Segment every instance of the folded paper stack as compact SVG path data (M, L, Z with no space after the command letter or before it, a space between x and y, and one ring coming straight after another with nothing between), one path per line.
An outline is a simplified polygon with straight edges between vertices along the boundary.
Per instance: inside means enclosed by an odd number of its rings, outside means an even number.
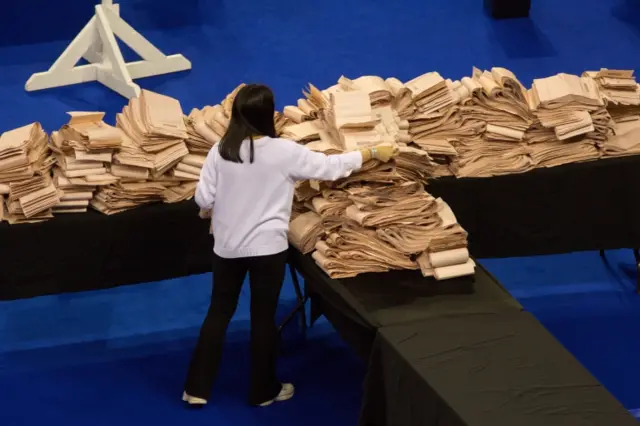
M455 81L430 71L404 83L396 78L367 75L356 78L341 76L334 85L323 90L309 84L298 101L273 115L277 134L306 145L309 149L330 155L384 143L396 144L400 152L393 164L370 163L359 173L334 185L318 182L298 182L292 218L321 227L324 241L329 246L326 229L345 229L354 238L361 238L354 218L344 225L348 207L354 205L352 187L396 186L408 181L426 184L429 180L452 175L456 177L487 177L604 158L640 154L640 88L632 70L585 71L582 75L560 74L535 80L528 90L511 71L497 66L488 70L473 69L471 75ZM226 134L236 93L246 85L240 84L218 105L195 108L186 117L178 100L145 90L117 114L115 127L104 122L104 112L71 112L69 122L49 137L37 122L0 135L0 219L18 223L49 219L53 213L81 213L89 206L108 215L153 202L178 202L192 197L208 151ZM364 230L377 227L379 216L368 216ZM415 259L422 268L434 261L425 254ZM418 229L405 230L413 239ZM438 256L432 264L441 265ZM307 242L314 241L313 232Z
M117 127L122 135L122 144L114 155L108 171L119 180L107 186L100 187L90 203L93 208L105 214L115 214L145 204L156 202L177 202L193 197L206 147L198 144L190 133L179 101L170 97L143 90L139 98L133 98L116 117ZM185 163L190 152L185 141L192 141L189 145L194 152Z
M398 145L400 152L398 160L387 163L368 161L357 173L334 182L301 182L296 185L294 208L289 234L290 242L304 254L311 253L317 264L332 278L346 278L369 272L382 272L394 269L422 269L424 275L443 279L473 274L474 268L462 267L469 262L469 258L459 262L451 261L445 266L459 269L449 272L423 267L418 260L426 255L467 247L467 235L457 223L449 208L442 200L434 198L423 189L426 176L424 166L431 165L432 160L428 153L406 144L408 133L402 119L392 108L393 92L380 89L384 81L367 78L365 82L377 82L377 89L368 88L359 80L347 80L343 77L336 87L322 93L325 107L314 110L316 118L286 127L283 134L299 134L300 127L313 125L318 131L318 144L325 144L324 152L334 151L345 152L386 143ZM315 144L307 138L298 138L299 143Z
M536 79L528 93L529 105L535 116L538 129L543 128L554 132L555 138L530 144L532 158L537 167L550 167L568 163L598 159L600 155L598 144L603 143L611 132L613 124L595 80L590 77L583 77L567 74L558 75L542 79Z
M598 145L604 157L623 156L640 154L640 86L636 81L633 70L612 70L602 69L598 71L587 71L582 76L593 78L598 85L599 90L606 104L606 108L615 124L611 135L605 140L599 141Z
M524 142L526 131L535 120L527 104L526 90L514 74L504 68L494 67L490 71L474 68L471 77L464 77L460 82L465 91L458 89L462 98L460 110L463 122L468 123L475 129L482 129L479 133L472 135L468 132L453 141L458 154L457 160L452 168L457 177L484 177L524 172L532 169L534 165ZM464 97L467 91L470 97Z
M602 69L599 71L586 71L582 76L593 78L597 84L600 94L606 103L607 110L610 114L613 120L617 123L640 120L640 86L636 81L633 70L614 70Z
M442 200L434 198L424 191L422 183L406 180L395 173L393 164L382 165L372 160L361 172L332 184L320 183L326 189L319 189L314 195L297 193L296 199L304 198L308 211L295 216L290 225L290 240L302 253L311 253L319 266L332 278L345 278L368 272L381 272L393 269L421 269L424 275L449 278L473 274L474 270L467 267L444 274L423 265L418 259L429 255L467 247L467 234L458 224L448 206ZM446 265L454 268L465 264L469 261L468 257L456 264L455 258Z
M104 112L70 112L70 121L58 131L54 131L51 136L50 147L54 154L57 161L53 173L53 180L56 186L64 192L57 206L53 208L53 213L81 213L86 212L94 193L98 187L116 183L120 178L114 174L113 155L121 147L123 140L122 130L104 123Z
M0 136L0 201L2 205L0 209L1 220L5 220L12 224L36 222L52 218L52 208L57 205L62 194L52 183L50 171L55 162L48 147L48 136L38 122L4 133Z

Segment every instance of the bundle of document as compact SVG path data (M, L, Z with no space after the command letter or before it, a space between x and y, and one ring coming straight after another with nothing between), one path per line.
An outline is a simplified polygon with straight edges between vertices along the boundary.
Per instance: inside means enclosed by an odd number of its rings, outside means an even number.
M9 131L5 132L0 135L0 184L5 184L29 178L37 174L43 175L47 174L55 162L48 148L48 136L44 131L39 123L34 123Z
M117 127L122 133L122 144L113 157L113 161L109 170L118 180L110 185L100 187L90 204L95 209L106 214L115 214L145 204L156 202L176 202L191 198L195 191L195 187L208 147L190 131L179 101L170 97L143 90L139 98L133 98L116 117ZM185 141L189 141L189 149Z
M466 234L456 221L446 204L425 192L424 186L427 176L435 167L433 160L427 152L410 145L409 124L392 108L393 94L390 90L383 90L384 81L368 77L351 81L343 76L337 85L324 92L313 89L305 94L314 97L315 117L284 128L283 135L295 135L295 139L309 148L329 154L350 151L385 143L398 145L398 159L389 163L381 163L375 160L365 163L362 169L350 176L334 182L301 182L296 185L294 208L289 233L290 242L303 253L311 253L317 264L332 278L346 278L369 272L382 272L394 269L422 269L418 260L425 253L435 253L451 249L466 248ZM441 279L474 274L473 264L470 271L468 267L436 275L433 268L423 268L423 274ZM358 83L366 87L363 82L370 84L370 89L360 90ZM459 265L467 265L468 257Z
M422 183L404 179L395 172L395 164L381 164L372 160L359 172L348 178L335 182L312 183L309 188L299 190L296 195L297 205L306 207L306 212L295 214L290 224L289 239L302 253L311 253L317 264L332 278L348 278L363 273L388 271L394 269L421 269L424 275L444 279L473 274L474 268L468 257L462 261L455 259L443 266L452 266L453 271L437 271L420 263L423 256L461 248L466 249L468 236L458 224L448 206L441 199L436 199L424 191Z
M524 172L533 169L533 163L524 144L525 132L533 122L534 118L528 107L526 99L526 90L513 73L503 68L495 67L488 71L474 68L471 77L464 77L460 82L465 91L469 93L469 97L462 97L460 112L463 122L472 123L480 131L473 134L467 133L456 138L453 143L459 155L452 168L457 177L484 177Z
M640 86L636 81L633 70L614 70L602 69L598 71L587 71L582 76L594 79L605 102L607 111L610 115L613 123L611 133L606 140L598 140L598 146L603 156L626 156L640 153L639 131L640 125Z
M26 126L3 133L0 137L0 205L0 220L5 220L12 224L42 221L52 217L52 209L59 201L61 194L52 183L49 171L55 162L48 147L48 136L38 122Z
M640 120L640 86L636 81L633 70L614 70L602 69L599 71L586 71L582 76L594 79L597 84L600 93L606 103L607 109L613 120L617 123Z
M612 130L613 122L605 107L606 103L603 98L594 79L590 77L565 74L559 74L548 78L535 80L529 92L529 104L536 117L537 130L544 128L554 131L555 139L540 140L541 133L537 134L539 142L531 142L531 155L537 167L547 167L576 162L598 159L601 154L597 147L606 141Z
M99 186L104 186L116 183L120 178L113 173L113 154L122 146L123 138L122 130L104 123L104 112L70 112L70 121L58 131L54 131L51 135L50 147L57 161L53 173L53 182L64 194L54 209L53 213L81 213L86 212L94 193Z

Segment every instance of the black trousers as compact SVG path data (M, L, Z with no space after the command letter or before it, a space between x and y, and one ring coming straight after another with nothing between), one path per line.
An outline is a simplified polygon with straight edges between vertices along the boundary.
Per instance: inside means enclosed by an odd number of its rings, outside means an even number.
M246 274L249 273L251 292L250 312L251 318L251 379L249 400L250 404L257 405L275 398L282 388L276 376L276 363L278 338L275 316L279 298L285 274L287 251L276 255L231 259L222 258L214 254L213 265L213 287L210 306L202 327L186 380L185 391L191 396L208 399L220 365L225 337L228 325L237 307L239 297Z

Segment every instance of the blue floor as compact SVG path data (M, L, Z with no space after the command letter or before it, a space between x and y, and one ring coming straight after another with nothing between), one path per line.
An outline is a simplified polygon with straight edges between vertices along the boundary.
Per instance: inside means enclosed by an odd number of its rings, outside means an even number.
M228 0L122 0L122 15L166 53L183 53L194 63L192 72L141 80L142 87L180 98L184 110L216 103L240 82L259 81L274 87L280 107L295 101L308 81L322 88L334 83L343 74L351 78L368 73L407 79L435 69L445 77L458 78L471 73L471 67L503 66L512 69L527 86L533 78L561 72L577 73L602 67L638 70L640 59L640 3L636 0L533 0L531 19L493 22L482 13L481 0L364 0L315 2ZM91 424L132 425L144 422L237 425L298 423L301 412L308 424L353 425L357 417L361 383L365 369L326 324L313 331L306 345L301 342L293 329L288 333L281 365L283 375L300 387L296 402L267 410L251 410L242 403L246 389L247 315L246 293L233 326L215 407L201 412L185 412L177 401L189 353L206 307L210 276L199 276L99 292L49 297L0 304L0 425L32 425L55 419L69 426ZM640 408L640 392L633 391L640 378L638 331L640 324L640 298L634 294L635 271L630 251L610 253L610 269L593 253L521 259L492 260L484 262L504 284L629 409ZM30 94L22 89L30 73L46 70L91 14L91 1L68 0L53 8L48 0L7 1L0 12L0 132L38 120L51 132L64 124L66 110L104 110L112 123L125 101L96 83ZM293 295L288 282L281 312L291 305Z

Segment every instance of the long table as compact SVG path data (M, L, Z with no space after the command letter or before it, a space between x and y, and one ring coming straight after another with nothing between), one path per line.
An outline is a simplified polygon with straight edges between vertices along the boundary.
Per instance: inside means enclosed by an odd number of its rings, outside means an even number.
M338 280L329 278L315 263L311 257L291 249L290 262L295 271L304 278L306 294L311 301L312 319L321 314L327 317L336 327L338 332L363 359L368 360L377 330L383 327L428 319L444 315L467 315L492 314L508 311L518 312L522 309L521 305L507 293L493 277L480 264L475 278L467 277L440 282L423 278L419 271L394 271L385 273L365 274L353 278Z
M636 248L640 246L640 199L636 195L635 182L640 182L640 155L536 170L525 174L473 179L438 179L429 184L428 191L446 200L470 236L470 251L478 258L520 256L622 248ZM11 226L0 222L0 300L94 289L165 279L210 271L211 239L207 231L208 222L197 218L198 208L192 200L183 203L150 205L112 216L105 216L93 211L82 214L60 215L44 223Z
M383 328L379 332L369 364L360 426L427 426L436 425L459 426L635 426L637 421L569 352L556 341L532 315L526 312L505 312L498 315L445 316L408 324Z
M545 169L537 169L527 173L486 178L453 179L447 178L431 181L426 190L434 195L442 197L450 206L461 224L469 233L470 250L477 258L528 256L533 255L565 253L577 251L640 247L640 202L636 182L640 182L640 155L567 165Z
M7 300L68 292L101 289L121 285L155 281L211 271L211 258L212 240L208 232L208 222L197 217L199 209L193 201L183 203L150 205L112 216L108 216L92 211L82 214L59 215L47 222L11 226L0 222L0 300Z
M610 423L622 426L636 424L635 420L607 390L594 378L514 299L507 293L496 279L479 264L473 288L463 279L438 283L412 271L366 274L351 279L333 280L326 276L309 256L304 256L294 250L290 262L305 280L306 291L317 314L324 314L343 338L369 364L359 426L510 426L516 424L527 426L597 426Z

